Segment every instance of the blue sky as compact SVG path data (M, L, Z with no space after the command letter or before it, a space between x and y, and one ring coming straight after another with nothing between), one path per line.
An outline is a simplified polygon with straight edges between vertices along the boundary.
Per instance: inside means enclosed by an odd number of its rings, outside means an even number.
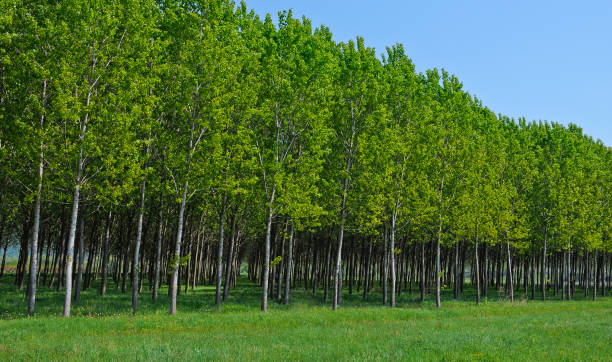
M514 117L524 116L529 120L547 120L564 124L575 123L582 127L586 133L612 147L612 1L494 1L450 0L394 1L332 0L246 0L247 6L263 17L267 13L275 14L280 10L293 9L295 16L305 15L317 26L323 23L330 28L336 41L345 41L359 35L380 54L384 52L386 46L401 42L420 72L433 67L443 68L456 75L463 83L465 89L482 100L484 104L495 112Z

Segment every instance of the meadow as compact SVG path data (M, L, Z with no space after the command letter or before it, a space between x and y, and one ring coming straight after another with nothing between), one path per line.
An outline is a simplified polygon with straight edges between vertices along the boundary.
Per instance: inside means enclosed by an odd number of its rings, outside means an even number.
M242 278L218 312L214 304L214 287L208 286L200 287L178 296L178 315L169 316L167 290L163 290L157 303L152 301L150 292L144 287L137 314L131 311L129 293L123 294L113 284L108 295L100 298L95 287L83 293L81 302L73 306L73 317L61 318L63 295L46 287L39 287L35 315L26 318L27 305L24 292L18 292L12 283L15 276L8 274L0 279L0 360L290 360L608 360L612 359L612 297L601 297L595 302L585 300L578 292L575 300L563 302L554 298L546 302L529 300L519 292L516 303L509 303L501 293L484 300L480 305L475 305L472 293L467 289L458 300L452 300L452 291L444 290L442 308L438 311L431 293L422 304L417 293L402 293L395 309L382 306L380 290L375 289L365 302L359 292L349 296L345 290L339 311L333 312L329 304L323 303L320 290L316 295L299 287L292 290L291 306L271 302L267 314L259 310L261 288Z

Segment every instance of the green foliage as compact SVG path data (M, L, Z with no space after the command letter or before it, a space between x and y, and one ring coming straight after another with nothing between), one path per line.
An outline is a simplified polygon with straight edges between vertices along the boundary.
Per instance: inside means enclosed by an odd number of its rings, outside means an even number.
M184 255L186 256L181 257L175 254L175 256L174 257L170 259L170 261L168 265L169 271L168 269L168 274L172 274L176 269L174 268L187 266L190 259L191 259L191 255L190 254Z
M272 267L280 263L282 259L281 255L276 257L270 262L270 267Z

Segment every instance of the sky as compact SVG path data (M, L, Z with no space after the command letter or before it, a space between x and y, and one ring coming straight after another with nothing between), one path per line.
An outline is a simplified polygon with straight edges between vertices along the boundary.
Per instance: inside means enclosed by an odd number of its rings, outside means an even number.
M322 24L329 27L336 41L346 41L361 35L368 46L374 47L379 55L385 52L385 47L401 42L419 72L436 67L445 69L458 77L467 91L478 98L493 111L507 116L577 125L594 138L600 139L608 146L612 146L612 1L518 0L513 1L439 0L404 1L396 0L365 1L361 0L246 0L247 5L263 18L267 12L275 18L279 10L293 9L294 17L307 16L315 27Z

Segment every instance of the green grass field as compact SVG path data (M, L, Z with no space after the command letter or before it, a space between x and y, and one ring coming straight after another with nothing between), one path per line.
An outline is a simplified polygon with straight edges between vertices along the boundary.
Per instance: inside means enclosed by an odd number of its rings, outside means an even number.
M484 360L612 360L612 297L599 298L595 303L589 300L561 301L528 301L519 294L517 303L511 305L500 294L476 307L468 290L459 301L452 300L449 290L445 291L442 309L437 311L430 295L425 303L418 302L418 293L401 295L396 310L380 306L381 296L376 290L365 303L359 294L346 295L339 310L335 312L321 301L322 293L315 295L298 287L292 292L293 302L289 308L271 301L267 314L259 312L260 288L242 279L220 312L213 306L214 292L213 287L202 287L179 296L177 316L167 316L168 301L165 292L155 304L146 288L140 299L140 308L137 314L131 313L129 293L121 295L111 283L111 293L102 299L94 289L84 293L81 303L73 306L73 318L60 318L63 296L45 287L39 288L35 317L24 317L26 307L24 293L16 291L12 283L14 276L8 274L0 280L0 360L178 360Z

